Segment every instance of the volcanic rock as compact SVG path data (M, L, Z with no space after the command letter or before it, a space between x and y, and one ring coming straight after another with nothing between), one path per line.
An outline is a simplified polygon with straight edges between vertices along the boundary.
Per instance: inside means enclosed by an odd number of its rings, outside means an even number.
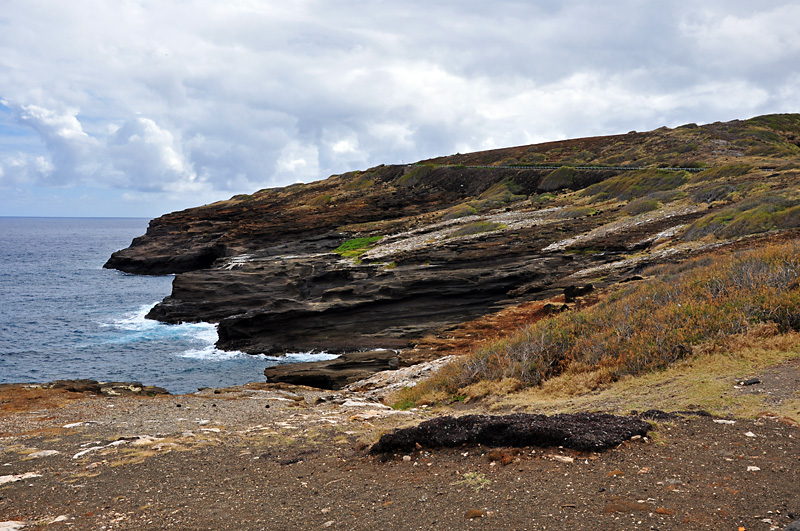
M111 396L124 395L146 395L151 396L161 394L170 394L166 389L155 386L146 386L138 382L99 382L95 380L87 379L75 379L73 380L56 380L45 385L45 387L57 389L63 389L67 391L81 393L89 393L99 395Z
M761 166L775 169L768 180L785 189L797 180L793 166L776 164L775 156L751 157L730 168L718 146L746 140L748 153L796 153L797 146L790 141L800 129L800 115L778 115L699 127L570 140L444 157L409 165L384 165L311 183L264 190L153 219L145 234L111 256L105 266L136 274L175 274L171 295L152 309L147 317L169 323L205 321L218 324L219 349L271 354L304 351L351 352L387 348L399 350L403 366L405 352L427 337L442 336L464 323L526 303L563 297L568 301L624 280L634 280L650 264L675 261L723 244L723 230L709 222L709 204L732 209L748 194L729 194L726 189L750 190L752 183L766 184ZM795 217L787 215L777 220L785 230ZM762 227L746 220L731 227Z
M279 365L265 369L264 373L268 382L280 382L332 390L340 389L352 383L366 378L376 372L394 369L398 368L398 356L396 352L389 350L346 353L335 359L315 362L287 364Z
M383 435L369 451L373 454L409 451L419 446L427 448L448 447L458 447L464 445L481 445L493 447L561 446L578 450L597 451L612 447L637 435L644 436L651 428L649 423L637 418L594 413L559 414L551 416L522 413L506 415L468 415L460 417L445 416L426 421L414 427L401 429Z

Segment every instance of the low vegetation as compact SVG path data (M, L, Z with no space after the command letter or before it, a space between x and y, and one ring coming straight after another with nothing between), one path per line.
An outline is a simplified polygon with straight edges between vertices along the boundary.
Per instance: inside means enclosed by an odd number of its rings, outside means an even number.
M381 236L372 236L370 237L362 237L349 240L341 244L334 252L346 258L357 258L369 250L377 242L383 237Z
M499 230L506 228L505 224L489 221L474 221L476 222L469 223L457 229L450 234L450 237L461 237Z
M778 334L800 330L800 243L775 244L751 251L702 257L680 264L659 266L647 272L651 280L619 290L598 304L579 312L565 312L522 329L508 337L481 347L446 366L432 377L415 387L403 390L398 396L398 403L403 405L480 395L478 388L504 387L508 391L541 385L550 379L564 375L587 375L586 388L602 387L626 375L637 375L661 369L736 335L744 334L755 327L771 326Z
M680 171L670 171L654 169L648 169L620 174L588 187L583 191L582 195L592 197L596 200L602 201L613 198L619 200L628 201L655 192L673 190L688 182L689 178L688 173Z
M503 207L515 202L527 199L526 195L520 194L521 188L510 179L504 179L488 188L475 199L456 205L444 211L440 218L443 220L451 220Z
M691 225L684 234L684 239L693 240L705 237L728 238L734 238L746 235L761 233L776 229L785 229L800 226L800 201L770 194L764 194L746 199L721 209L705 216Z
M624 213L633 216L648 212L653 211L659 208L660 205L659 200L649 197L643 197L632 201L622 209Z
M753 169L751 165L745 164L726 164L707 169L694 175L691 182L699 182L720 179L730 179L748 174Z
M574 168L567 166L563 166L547 174L539 185L539 190L543 192L551 192L566 188L573 187L576 171Z

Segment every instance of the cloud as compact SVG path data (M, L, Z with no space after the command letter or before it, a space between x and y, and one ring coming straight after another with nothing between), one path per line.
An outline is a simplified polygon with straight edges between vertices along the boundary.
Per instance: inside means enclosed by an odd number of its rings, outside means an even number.
M143 193L180 207L265 187L310 180L388 162L412 161L438 155L568 137L607 134L799 110L797 66L800 62L799 6L789 0L756 5L744 0L711 0L690 5L619 0L601 3L584 0L529 2L502 0L495 2L398 0L394 2L307 0L286 3L272 0L195 1L191 7L173 0L101 1L74 2L6 0L0 19L0 95L8 104L0 107L0 186L103 187L137 198Z
M196 175L182 154L180 145L169 131L161 128L151 119L139 117L127 122L108 137L106 146L108 159L112 168L123 175L128 181L126 187L144 191L192 191L198 183Z
M24 152L6 156L2 163L0 179L7 184L31 182L38 185L73 186L82 184L109 185L125 189L156 192L171 191L197 191L202 188L189 164L182 155L180 145L170 132L158 126L152 119L137 117L126 122L120 127L110 126L105 136L90 136L85 132L75 109L66 109L60 112L33 105L11 105L18 123L32 128L44 142L48 156L33 156Z
M45 143L52 160L44 164L40 161L41 157L33 159L33 175L40 175L46 184L59 185L74 184L80 176L93 173L97 164L93 153L97 145L96 141L85 133L76 116L77 110L69 109L59 112L31 104L12 106L18 123L31 127Z

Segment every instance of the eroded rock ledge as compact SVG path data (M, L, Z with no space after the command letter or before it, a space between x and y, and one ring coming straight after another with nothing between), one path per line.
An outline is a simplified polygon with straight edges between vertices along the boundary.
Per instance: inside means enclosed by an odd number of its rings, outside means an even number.
M268 383L278 382L313 387L321 389L337 390L355 382L365 379L377 372L397 369L399 362L397 352L389 350L347 353L335 359L315 362L285 364L267 368L264 373Z
M219 348L269 354L303 351L354 352L380 348L405 349L427 335L436 334L470 320L520 303L576 293L591 280L597 288L618 280L644 265L641 260L620 270L603 271L599 279L583 279L579 272L615 263L622 254L647 248L657 242L656 235L700 217L703 209L687 208L648 215L630 224L617 224L612 231L599 230L620 218L619 208L570 210L568 204L557 202L543 206L535 199L549 170L439 167L427 170L423 178L413 179L415 167L385 166L358 174L338 176L312 184L259 192L252 196L167 215L152 222L147 234L113 255L105 266L137 273L176 273L171 295L151 310L148 317L171 323L202 321L219 323ZM344 241L367 236L379 238L360 258L345 258L334 252ZM569 185L577 188L618 174L611 170L580 173Z

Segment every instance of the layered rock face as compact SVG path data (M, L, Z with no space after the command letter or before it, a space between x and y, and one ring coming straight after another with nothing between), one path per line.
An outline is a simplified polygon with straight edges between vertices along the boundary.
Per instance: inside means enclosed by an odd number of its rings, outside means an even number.
M605 241L606 253L543 252L544 247L603 224L612 214L597 213L590 217L559 219L552 208L539 209L522 199L534 194L547 171L441 167L428 171L428 181L404 188L394 183L416 168L386 167L366 173L375 183L363 190L346 191L333 206L308 207L308 203L329 188L318 184L299 187L294 194L285 190L263 192L265 201L221 204L170 215L154 221L147 235L113 256L107 266L138 273L176 273L172 295L154 308L148 317L167 322L209 321L219 323L219 348L269 354L316 350L336 352L378 348L403 348L425 335L523 301L554 295L582 280L568 278L582 269L610 261L614 254L610 249L625 250L630 235L616 242ZM447 220L446 212L500 184L501 196L511 179L517 193L514 203L502 196L497 205L503 208ZM351 238L372 234L383 238L359 258L341 256L333 251ZM663 222L635 230L643 235L662 228ZM340 190L360 177L336 178ZM597 179L613 172L586 172L585 179Z
M442 158L429 164L389 166L334 176L323 181L261 191L154 219L145 234L111 257L106 266L137 274L176 274L172 294L150 311L149 317L166 322L208 321L219 324L219 348L274 354L302 351L350 352L386 348L400 350L400 364L408 363L402 351L424 337L443 333L466 321L525 302L566 294L569 301L586 293L585 285L600 287L636 276L647 264L676 259L720 243L709 239L706 221L718 210L733 207L747 196L732 192L769 177L778 185L797 181L790 167L776 170L772 158L720 173L715 167L726 162L727 151L718 151L722 141L732 145L740 130L765 129L764 123L738 123L577 140ZM652 166L702 164L712 168L704 171L656 170ZM629 165L647 165L649 169L633 170L620 167L620 160ZM690 141L696 146L689 156L681 146ZM800 120L795 115L789 123L800 131ZM512 167L533 160L538 166ZM800 149L784 140L785 150ZM634 150L639 158L623 159Z

